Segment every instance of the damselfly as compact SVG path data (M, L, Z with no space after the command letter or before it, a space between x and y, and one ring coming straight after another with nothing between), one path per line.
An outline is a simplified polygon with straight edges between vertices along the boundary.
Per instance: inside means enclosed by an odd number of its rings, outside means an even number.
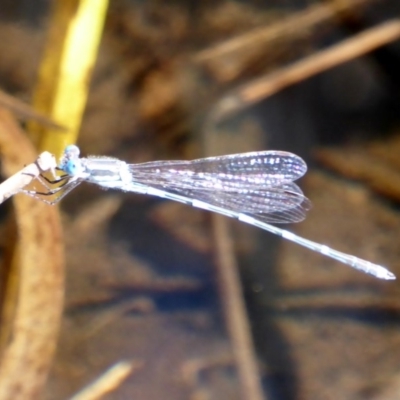
M352 267L382 279L395 279L395 275L383 267L301 237L270 224L299 222L303 220L311 204L294 181L303 176L307 170L306 163L298 155L281 151L266 151L245 153L198 159L191 161L159 161L135 164L129 164L114 158L93 156L81 159L79 147L72 145L66 147L58 168L65 174L54 180L49 180L42 174L41 181L46 191L23 190L27 194L51 204L55 204L80 183L86 181L106 188L151 195L183 203L230 217L260 228L339 261Z

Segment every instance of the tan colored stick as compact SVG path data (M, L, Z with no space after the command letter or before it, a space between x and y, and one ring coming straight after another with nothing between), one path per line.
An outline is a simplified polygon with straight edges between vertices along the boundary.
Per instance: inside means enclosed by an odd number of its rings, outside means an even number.
M258 79L235 90L231 94L224 97L213 112L213 118L214 122L225 118L229 115L253 104L282 90L287 87L307 79L317 74L339 65L363 55L400 38L400 19L395 19L365 31L328 49L319 52L286 67L280 69L260 79Z
M205 63L213 60L219 57L226 57L235 52L239 52L248 47L253 47L260 43L267 43L284 36L291 37L298 36L305 32L309 32L311 29L333 20L343 13L359 12L360 8L371 3L371 0L355 0L351 1L345 1L329 2L322 4L313 5L299 12L292 14L280 21L266 27L257 28L238 36L232 38L196 53L193 57L193 61L199 63Z
M132 372L142 366L142 362L133 362L121 361L116 364L110 368L103 374L94 382L72 397L70 400L94 400L102 398L104 395L113 391L120 386L120 385Z
M35 121L41 125L61 131L66 129L65 128L56 123L41 113L37 112L33 107L10 95L1 90L0 91L0 105L5 108L15 113L19 119L27 120L27 119Z
M61 223L57 207L49 207L42 202L26 196L13 197L15 225L17 230L15 245L9 247L7 251L9 255L4 261L4 271L10 271L2 279L3 286L8 285L3 290L2 319L0 337L0 400L19 399L43 399L41 393L47 377L56 346L63 305L64 279L64 256ZM32 145L9 111L0 108L0 142L2 171L7 177L17 173L27 160L33 160L38 156ZM8 230L7 235L14 236Z

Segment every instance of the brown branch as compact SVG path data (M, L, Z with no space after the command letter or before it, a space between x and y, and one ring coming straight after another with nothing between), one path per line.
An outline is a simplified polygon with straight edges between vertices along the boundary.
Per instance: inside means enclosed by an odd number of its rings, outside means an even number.
M64 261L61 225L57 208L49 206L28 196L15 196L13 199L18 237L17 243L9 251L12 256L8 266L9 272L2 313L2 326L1 335L2 355L0 365L0 400L41 398L40 394L48 374L57 341L63 304ZM36 153L31 144L10 113L5 110L0 110L0 144L3 171L7 176L16 173L27 160L35 159Z
M212 47L199 52L193 56L193 61L199 63L205 63L219 57L227 56L231 53L238 52L249 46L254 47L260 45L260 42L270 42L276 39L285 36L296 36L309 31L311 27L315 27L322 24L337 18L339 14L348 13L355 11L359 12L360 7L377 0L355 0L353 1L335 1L314 5L301 12L291 14L283 20L267 27L258 28L246 33L227 40Z
M261 400L265 399L260 380L260 372L256 360L253 341L245 307L237 263L234 256L233 245L232 240L228 232L228 223L221 215L213 215L212 218L216 249L217 264L221 295L226 322L232 344L232 347L240 380L243 399L252 400Z
M293 64L278 70L270 74L263 78L258 79L235 90L231 94L224 97L213 112L212 118L214 122L223 119L232 114L280 91L286 88L334 67L361 56L375 49L392 42L400 38L400 20L396 19L365 31L332 47L312 55Z
M26 104L20 100L0 90L0 105L5 108L15 113L18 118L26 120L28 119L33 120L49 128L60 130L61 131L66 129L58 124L57 124L49 118L38 112L32 107Z

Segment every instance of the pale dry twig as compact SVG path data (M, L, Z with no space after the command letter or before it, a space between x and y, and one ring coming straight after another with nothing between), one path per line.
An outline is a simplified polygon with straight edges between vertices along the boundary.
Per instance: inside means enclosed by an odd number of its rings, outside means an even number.
M21 170L0 184L0 204L15 194L19 193L21 189L22 189L45 172L50 172L56 179L55 171L57 164L54 155L46 151L39 155L36 161L26 166Z
M141 367L142 363L137 361L137 362L120 361L109 369L94 382L72 397L71 400L93 400L102 398L105 394L109 393L114 390L135 370Z

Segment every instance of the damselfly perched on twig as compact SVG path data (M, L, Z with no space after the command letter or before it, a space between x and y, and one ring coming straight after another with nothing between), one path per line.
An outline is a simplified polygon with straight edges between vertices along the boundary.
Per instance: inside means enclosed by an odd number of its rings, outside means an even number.
M362 271L382 279L395 279L395 275L382 266L370 262L332 249L325 245L319 244L272 225L270 223L290 223L302 221L305 217L305 212L310 208L310 202L294 182L305 174L307 169L306 163L298 155L281 151L269 151L245 153L199 159L191 161L159 161L136 164L128 164L115 158L91 156L86 158L79 158L80 150L76 145L69 145L65 150L58 169L66 173L55 180L49 180L42 175L41 181L46 191L23 190L27 194L51 204L55 204L80 183L86 181L107 188L157 196L228 216L270 232Z

